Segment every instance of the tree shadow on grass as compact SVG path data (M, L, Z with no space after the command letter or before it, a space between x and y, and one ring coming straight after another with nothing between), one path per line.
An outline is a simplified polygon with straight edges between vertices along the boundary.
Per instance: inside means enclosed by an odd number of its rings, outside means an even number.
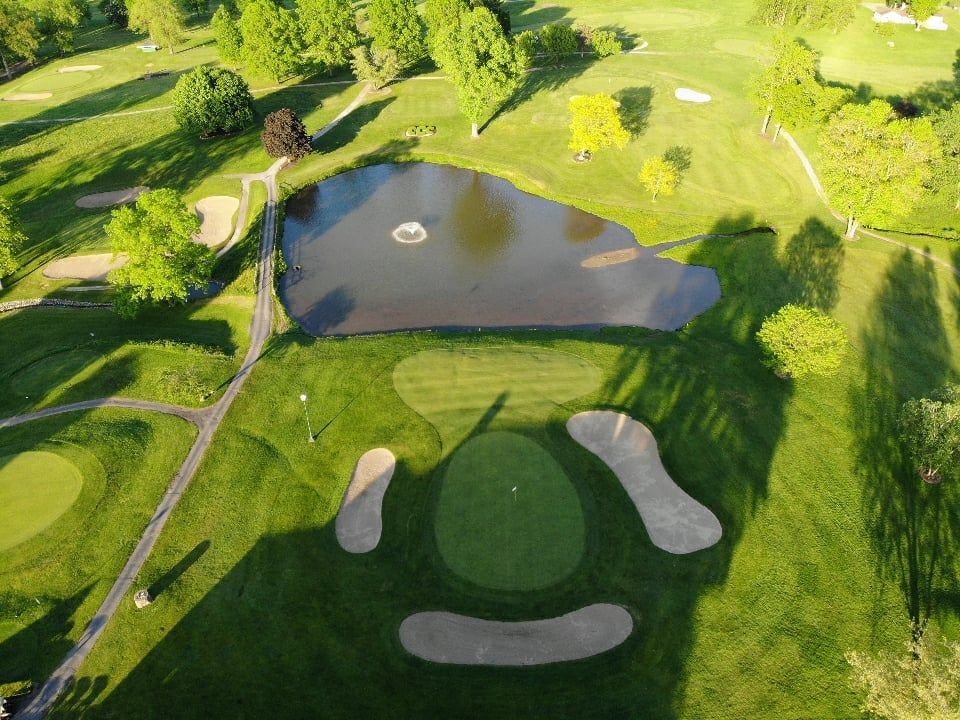
M620 104L619 112L623 126L634 138L641 136L647 128L652 107L652 102L654 94L654 90L651 86L623 88L612 95Z
M530 29L561 20L568 15L569 9L555 5L547 6L535 10L537 4L536 0L522 0L506 4L506 8L510 13L512 29L515 33L526 29Z
M852 388L849 400L854 410L858 470L863 480L862 503L867 529L876 554L878 575L899 584L910 620L922 624L939 611L937 596L957 588L958 544L960 540L960 493L954 483L927 486L910 466L898 434L897 419L902 401L926 395L948 381L951 371L950 349L938 303L938 282L934 264L905 250L894 257L869 310L869 319L861 338L867 371L863 386Z
M163 575L151 583L149 591L154 598L158 598L162 593L174 583L201 558L210 546L210 540L204 540L198 544L175 565Z
M797 301L826 312L832 309L839 299L839 279L845 252L844 242L834 228L815 217L807 219L790 239L786 246L784 262L790 281L798 288Z

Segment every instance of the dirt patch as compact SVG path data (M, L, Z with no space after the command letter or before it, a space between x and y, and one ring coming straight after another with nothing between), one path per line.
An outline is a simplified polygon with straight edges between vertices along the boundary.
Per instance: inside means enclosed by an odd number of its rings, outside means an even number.
M58 69L57 72L60 73L91 72L101 69L102 65L80 65L76 66L70 66Z
M336 531L338 542L345 551L352 553L365 553L374 549L379 542L382 530L382 521L381 517L382 501L395 469L396 461L392 452L384 448L377 448L367 452L358 460L344 499L336 519Z
M195 210L201 221L201 230L194 238L195 241L208 247L214 248L226 242L231 236L233 229L233 219L241 202L236 198L229 196L212 196L199 200L196 204Z
M39 93L14 93L7 95L2 98L3 101L11 102L34 101L47 99L53 96L51 92L41 92Z
M110 253L103 254L81 255L62 258L49 263L43 270L43 275L48 278L57 279L74 279L88 281L105 281L109 272L122 266L127 262L127 258L122 255L115 257Z
M85 209L91 209L102 208L131 203L137 200L139 196L150 189L145 186L136 186L136 187L84 196L76 201L76 206Z
M720 540L722 533L721 524L712 512L681 489L668 474L662 463L654 436L647 427L626 415L610 411L590 411L577 414L567 421L567 430L574 440L596 455L613 470L636 507L652 541L658 547L673 554L686 554L712 546Z
M581 266L585 268L600 268L620 264L634 260L640 257L640 248L634 247L600 254L589 257L581 262Z
M402 622L399 632L401 642L406 650L417 657L436 663L467 665L527 666L577 660L594 656L616 647L625 641L633 629L633 619L629 612L620 606L609 604L594 604L556 618L515 622L492 621L445 612L422 612L408 617Z

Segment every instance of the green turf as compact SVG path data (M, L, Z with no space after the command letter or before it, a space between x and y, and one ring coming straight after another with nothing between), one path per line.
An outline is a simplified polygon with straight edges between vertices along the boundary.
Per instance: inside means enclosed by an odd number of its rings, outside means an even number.
M64 458L51 452L25 452L16 455L0 457L0 552L26 541L44 530L66 512L79 495L83 480L78 468Z
M540 589L559 582L574 570L582 558L585 541L585 522L577 492L551 454L535 442L515 433L501 431L481 434L469 440L455 452L445 472L438 498L435 518L438 549L447 566L461 577L484 587L514 591Z

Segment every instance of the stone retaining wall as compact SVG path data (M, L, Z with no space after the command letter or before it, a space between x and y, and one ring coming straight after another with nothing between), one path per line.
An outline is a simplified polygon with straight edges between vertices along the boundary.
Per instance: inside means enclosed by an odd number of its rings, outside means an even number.
M112 308L112 303L103 303L55 299L42 298L38 299L17 300L0 303L0 313L27 308L40 306L47 307L61 307L85 309L107 309Z

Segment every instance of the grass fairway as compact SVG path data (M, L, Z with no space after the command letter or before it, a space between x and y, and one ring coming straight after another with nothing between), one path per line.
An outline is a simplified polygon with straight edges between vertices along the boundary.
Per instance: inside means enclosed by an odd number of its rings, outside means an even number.
M50 452L25 452L17 455L0 457L0 552L24 542L44 530L66 512L79 495L83 481L80 471L69 460Z
M435 514L437 547L444 561L458 575L484 587L514 591L538 589L554 584L571 573L582 559L585 540L585 522L577 492L556 460L538 444L518 434L500 431L481 434L466 442L454 455L444 475Z

